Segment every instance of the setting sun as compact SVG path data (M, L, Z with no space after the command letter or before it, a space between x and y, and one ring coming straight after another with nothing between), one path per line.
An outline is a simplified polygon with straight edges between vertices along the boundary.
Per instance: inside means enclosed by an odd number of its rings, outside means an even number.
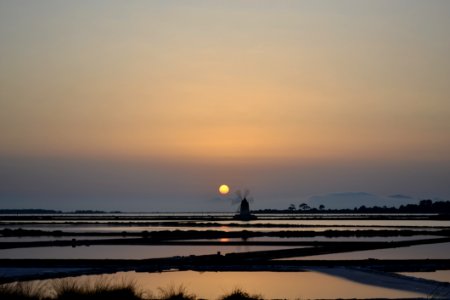
M228 185L223 184L223 186L222 184L219 188L219 193L223 195L225 195L229 193L229 189L230 190Z

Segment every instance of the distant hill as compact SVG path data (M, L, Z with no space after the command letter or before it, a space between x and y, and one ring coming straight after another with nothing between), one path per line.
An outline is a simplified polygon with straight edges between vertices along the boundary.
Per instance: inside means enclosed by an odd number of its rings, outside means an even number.
M63 212L58 210L57 210L37 209L0 209L0 214L58 214Z
M0 214L60 214L64 213L81 214L101 214L106 213L105 211L95 210L86 210L66 211L66 212L58 210L38 209L0 209ZM108 213L122 213L119 211L112 211Z
M398 207L401 205L414 204L418 204L418 199L405 195L398 194L387 196L381 196L365 192L343 192L339 193L333 193L329 194L310 196L306 203L311 207L318 207L323 204L328 209L351 209L362 206L371 207L377 206L381 207L385 206L390 207Z

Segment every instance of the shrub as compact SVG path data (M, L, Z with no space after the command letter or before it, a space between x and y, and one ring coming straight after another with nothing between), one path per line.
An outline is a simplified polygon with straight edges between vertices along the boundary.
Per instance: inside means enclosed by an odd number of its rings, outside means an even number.
M182 285L176 288L173 284L165 288L158 287L159 295L158 299L171 300L195 300L196 298L195 294L190 294L184 286Z
M41 283L37 282L15 282L12 283L0 285L0 299L17 300L37 300L42 299L43 295L46 290L46 286Z
M259 300L263 299L261 295L251 295L244 291L238 288L236 288L230 293L223 296L218 299L223 300Z
M101 300L106 299L136 300L140 300L142 295L141 293L137 291L136 284L131 281L127 282L123 281L120 283L113 283L101 277L100 279L92 281L86 281L82 282L71 279L62 279L53 281L53 286L55 293L55 299L61 300L92 299Z

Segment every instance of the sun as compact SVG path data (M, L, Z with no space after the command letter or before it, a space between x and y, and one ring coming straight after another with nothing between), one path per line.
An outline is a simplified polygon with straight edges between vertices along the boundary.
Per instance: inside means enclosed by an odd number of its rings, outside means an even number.
M228 185L224 184L220 185L219 189L219 193L222 195L224 195L228 194L230 189Z

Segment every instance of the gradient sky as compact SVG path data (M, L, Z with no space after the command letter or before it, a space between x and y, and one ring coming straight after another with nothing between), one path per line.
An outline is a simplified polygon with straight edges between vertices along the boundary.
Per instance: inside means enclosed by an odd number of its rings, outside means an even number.
M379 195L404 194L417 198L450 197L450 1L381 0L373 1L89 1L42 1L0 0L0 208L95 209L137 211L164 211L234 210L227 201L216 199L218 184L229 183L232 189L250 187L256 199L254 208L286 208L289 203L299 204L314 195L351 191L364 191Z

